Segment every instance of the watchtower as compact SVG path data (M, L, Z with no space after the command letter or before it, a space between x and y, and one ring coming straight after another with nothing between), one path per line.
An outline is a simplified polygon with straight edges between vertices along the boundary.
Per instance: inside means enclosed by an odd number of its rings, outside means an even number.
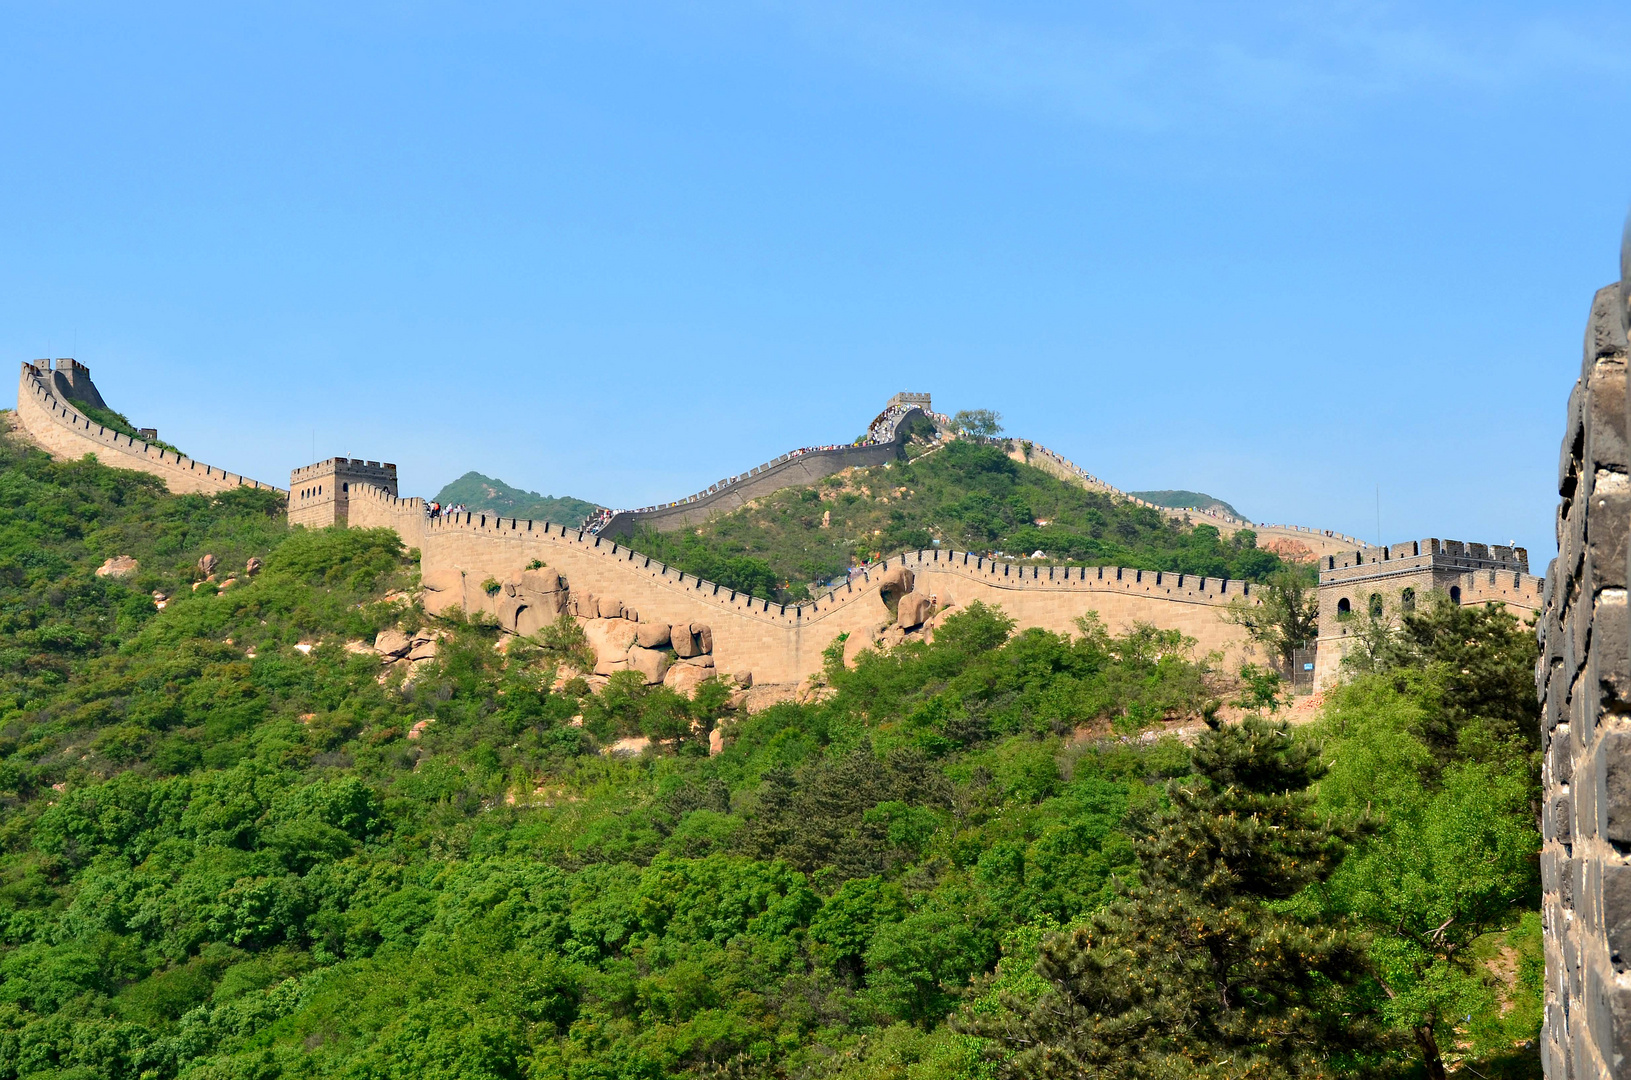
M108 409L106 403L91 379L88 367L71 358L59 358L54 363L49 359L34 360L31 365L34 371L61 400L88 405L98 409Z
M290 524L318 528L334 525L347 526L350 489L353 484L364 484L384 490L394 497L398 495L397 466L391 463L336 457L291 471L288 517Z
M1430 538L1340 553L1319 559L1319 634L1314 685L1323 688L1336 680L1342 658L1352 646L1362 617L1407 612L1427 603L1433 591L1445 594L1456 604L1501 603L1524 614L1540 610L1544 580L1529 574L1526 549Z

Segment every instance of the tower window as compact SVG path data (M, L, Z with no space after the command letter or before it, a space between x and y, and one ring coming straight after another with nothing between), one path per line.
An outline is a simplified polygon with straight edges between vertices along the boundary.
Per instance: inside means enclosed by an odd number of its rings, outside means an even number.
M1461 591L1459 586L1451 586L1449 592L1452 602L1459 604L1461 600Z
M1339 619L1351 615L1351 604L1348 598L1344 597L1339 599L1337 606L1337 612Z
M1406 611L1414 611L1416 604L1416 596L1414 588L1405 588L1401 594L1401 607Z
M1369 599L1368 608L1370 617L1374 619L1378 619L1382 617L1384 612L1384 607L1383 600L1380 594L1372 594Z

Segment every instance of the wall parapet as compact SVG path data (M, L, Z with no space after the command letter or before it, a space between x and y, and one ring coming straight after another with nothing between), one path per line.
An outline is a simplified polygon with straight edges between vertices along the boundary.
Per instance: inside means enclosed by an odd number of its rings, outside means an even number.
M780 482L797 471L825 476L852 467L871 467L899 457L911 417L929 415L919 406L892 406L874 422L876 435L861 443L804 448L791 451L744 472L727 477L683 499L632 510L617 510L602 520L585 525L602 536L629 536L640 524L649 524L661 531L695 523L719 505L729 502L735 506L800 481Z
M814 624L862 595L894 568L946 573L1000 589L1093 594L1135 594L1182 603L1224 607L1238 597L1256 603L1252 582L1174 572L1118 567L1047 566L1014 563L968 552L926 549L893 556L858 572L847 583L827 589L811 601L783 604L689 574L626 546L619 539L582 528L474 512L426 517L423 499L401 499L359 483L353 490L353 524L359 527L378 525L396 528L405 541L420 547L441 536L474 534L502 541L533 541L566 546L625 564L671 587L678 588L718 606L748 613L760 620L791 627Z
M45 372L36 363L22 362L19 384L17 416L31 437L51 454L71 458L92 452L105 465L150 473L165 480L178 492L218 492L240 487L270 490L286 496L285 490L198 461L103 426L83 415L46 385ZM75 363L75 374L88 381L88 369Z

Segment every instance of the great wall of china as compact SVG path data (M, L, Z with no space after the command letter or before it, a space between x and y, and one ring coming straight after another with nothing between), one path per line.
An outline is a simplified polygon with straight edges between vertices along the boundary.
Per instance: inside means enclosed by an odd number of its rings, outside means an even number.
M178 493L218 493L246 485L288 494L291 524L388 527L420 551L427 610L487 611L513 632L526 632L565 612L581 621L597 649L597 671L642 670L664 644L687 666L653 673L667 683L675 670L733 675L766 700L782 699L821 668L824 651L845 634L845 656L874 641L889 642L975 600L1003 607L1019 624L1069 632L1080 615L1095 611L1112 630L1143 622L1178 629L1233 660L1251 656L1252 648L1219 611L1234 599L1258 603L1248 583L1118 568L1046 567L938 550L899 554L806 604L780 605L680 573L621 544L612 517L599 532L480 514L427 517L423 500L396 497L394 465L334 458L295 470L289 492L187 458L89 419L72 401L105 408L83 365L61 359L23 364L11 430L61 460L92 455L107 465L157 475ZM1607 1080L1631 1069L1631 608L1631 451L1627 369L1631 320L1631 228L1629 221L1621 246L1621 280L1596 292L1588 319L1581 373L1569 400L1559 465L1558 550L1544 581L1529 574L1524 549L1427 539L1371 548L1333 532L1257 525L1258 534L1302 541L1319 559L1318 682L1332 681L1364 608L1407 609L1435 590L1462 604L1496 602L1538 619L1537 692L1541 707L1541 882L1546 974L1540 1056L1548 1080ZM790 483L804 483L855 464L882 464L900 450L898 427L889 440L785 456L683 501L626 513L619 530L642 521L675 528ZM1009 442L1009 452L1089 489L1131 499L1046 448ZM1222 515L1156 509L1237 529L1247 524Z
M1269 660L1223 612L1233 601L1258 604L1250 583L1128 568L1046 566L936 549L893 556L812 601L784 606L686 575L623 544L637 524L671 530L734 509L782 487L809 483L849 467L882 465L903 457L908 430L919 416L943 428L947 419L931 412L928 395L897 394L858 444L800 450L723 481L686 500L616 514L580 529L478 513L428 516L424 499L398 497L394 464L337 458L294 469L287 491L176 454L97 423L73 406L76 399L104 407L85 366L63 359L22 364L14 429L59 459L93 455L104 464L159 475L177 492L216 493L244 485L286 494L291 525L389 527L420 555L427 611L488 612L518 631L518 610L568 612L583 620L600 647L605 671L643 658L636 645L598 625L603 607L625 623L707 627L709 663L754 683L752 705L787 698L821 671L824 651L842 636L846 655L928 631L943 614L977 600L1002 608L1020 625L1071 633L1078 618L1093 611L1113 633L1144 623L1180 631L1228 665ZM1446 590L1465 603L1496 599L1526 612L1539 607L1540 586L1521 551L1433 540L1411 542L1430 555L1407 567L1400 548L1370 548L1332 531L1252 524L1219 514L1154 506L1111 487L1044 446L998 439L1010 455L1090 490L1150 507L1168 517L1297 542L1302 552L1321 557L1321 598L1333 612L1322 625L1316 682L1330 683L1352 638L1338 617L1357 604L1399 604L1428 589ZM522 572L538 563L561 579L544 584Z

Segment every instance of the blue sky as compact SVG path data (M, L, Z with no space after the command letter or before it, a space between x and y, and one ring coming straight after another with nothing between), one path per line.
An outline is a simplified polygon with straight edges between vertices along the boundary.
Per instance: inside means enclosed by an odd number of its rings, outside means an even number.
M679 496L797 445L852 439L895 389L931 390L940 408L996 408L1011 432L1047 444L1122 488L1187 487L1216 493L1255 517L1377 535L1392 540L1430 535L1528 544L1540 564L1550 553L1557 445L1592 290L1617 276L1618 241L1631 189L1624 124L1631 13L1623 4L1001 4L699 3L447 6L1 4L0 347L15 360L77 354L114 405L202 459L285 485L289 468L336 453L397 461L405 493L427 494L470 468L534 489L627 507Z

